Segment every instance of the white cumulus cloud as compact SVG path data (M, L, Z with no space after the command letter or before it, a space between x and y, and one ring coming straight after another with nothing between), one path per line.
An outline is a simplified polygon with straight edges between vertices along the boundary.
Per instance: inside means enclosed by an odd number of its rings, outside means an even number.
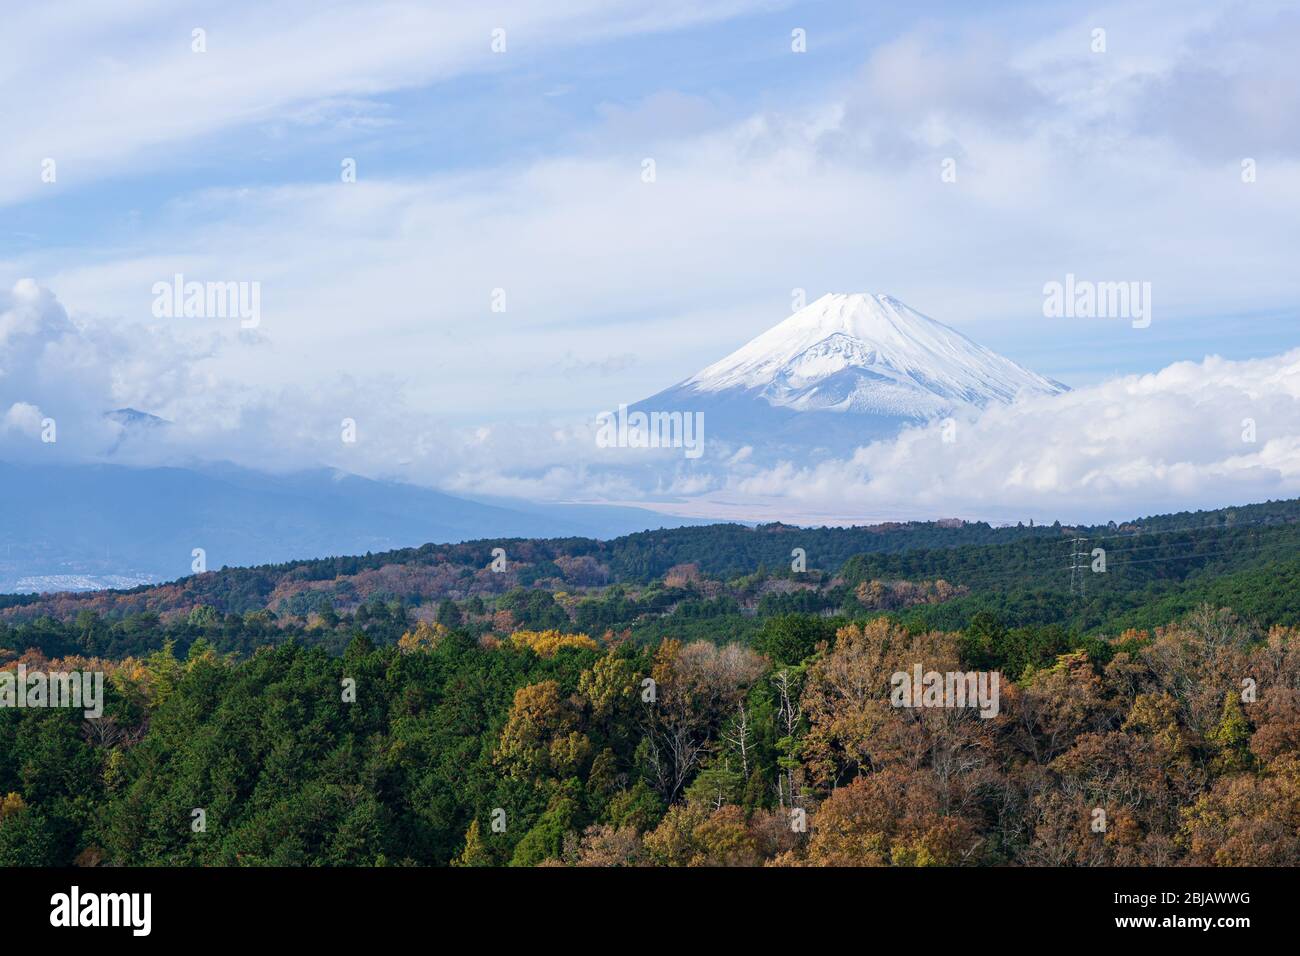
M945 442L942 422L904 431L898 438L861 447L852 457L805 467L790 462L749 475L734 476L729 491L779 505L787 514L882 513L908 504L915 513L992 519L1103 520L1300 495L1300 349L1275 357L1241 362L1212 357L1198 363L1181 361L1153 374L1119 377L1058 396L1029 398L1008 406L998 406L958 423L954 440Z

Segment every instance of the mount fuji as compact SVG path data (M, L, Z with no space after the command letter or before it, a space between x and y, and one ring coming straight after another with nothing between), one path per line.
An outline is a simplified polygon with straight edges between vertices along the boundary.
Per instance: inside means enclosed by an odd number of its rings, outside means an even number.
M894 436L904 427L999 403L1007 405L1023 394L1060 394L1068 387L1033 372L890 296L859 293L824 295L727 356L676 385L631 406L636 411L704 412L707 441L733 453L749 445L753 459L844 454L871 441Z

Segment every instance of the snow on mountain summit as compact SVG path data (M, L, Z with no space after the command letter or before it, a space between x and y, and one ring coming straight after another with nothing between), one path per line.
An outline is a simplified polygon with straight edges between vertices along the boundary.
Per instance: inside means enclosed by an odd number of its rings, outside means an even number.
M809 462L847 455L870 442L894 438L905 428L969 410L1010 403L1020 394L1052 395L1068 389L974 342L962 334L886 295L826 294L695 375L630 407L633 411L702 413L707 442L724 456L743 452L746 463Z
M826 294L729 355L670 390L678 397L747 393L772 405L798 411L813 410L867 413L925 420L961 405L984 407L992 402L1010 403L1021 391L1056 394L1067 388L975 343L957 331L886 295L858 294Z

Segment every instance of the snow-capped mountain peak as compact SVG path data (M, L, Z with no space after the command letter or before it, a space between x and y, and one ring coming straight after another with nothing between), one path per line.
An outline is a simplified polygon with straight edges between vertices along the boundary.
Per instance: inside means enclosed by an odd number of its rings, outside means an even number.
M962 409L973 410L1014 401L1021 394L1057 394L1067 387L1030 371L888 295L827 294L688 379L632 406L636 411L702 413L708 442L725 455L744 453L746 462L811 461L848 453L871 442L896 437L902 428L946 417Z
M672 390L679 399L692 392L702 397L742 391L788 409L868 413L918 419L930 418L962 405L984 407L992 402L1008 403L1023 391L1051 394L1065 391L1065 386L1030 371L888 295L856 294L826 294Z

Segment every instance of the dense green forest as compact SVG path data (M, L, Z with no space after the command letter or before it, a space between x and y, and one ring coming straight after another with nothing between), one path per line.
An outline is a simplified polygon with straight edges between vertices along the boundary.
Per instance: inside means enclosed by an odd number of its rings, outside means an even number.
M1300 506L1284 502L1094 528L919 524L867 529L714 526L637 534L617 541L482 542L254 569L228 569L130 593L7 598L0 616L0 669L104 671L108 702L98 720L71 709L0 707L0 864L407 865L1017 865L1300 863ZM1002 693L997 714L984 718L973 708L897 706L892 680L920 665L924 671L996 673Z

